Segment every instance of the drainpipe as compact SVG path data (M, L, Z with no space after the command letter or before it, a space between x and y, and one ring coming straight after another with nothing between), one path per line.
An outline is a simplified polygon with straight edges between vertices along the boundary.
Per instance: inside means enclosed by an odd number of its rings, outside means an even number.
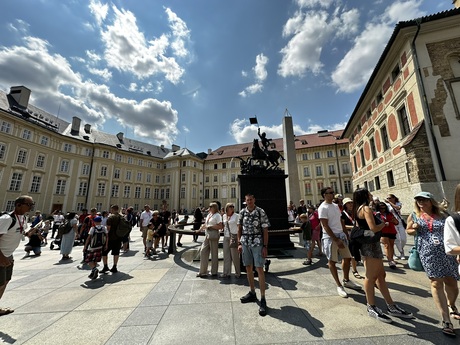
M338 155L338 146L336 141L334 144L335 148L335 152L337 165L338 174L339 182L339 186L340 194L344 195L343 191L342 186L342 179L341 175L340 166Z
M426 90L424 85L419 63L418 58L415 42L418 36L421 26L421 18L416 19L417 26L417 30L411 44L412 52L414 58L414 62L416 74L417 83L419 91L422 96L422 103L424 119L424 123L427 134L428 141L435 171L436 176L436 180L441 182L446 180L441 158L438 145L434 134L432 124L432 119L426 94ZM445 196L444 189L442 184L440 184L442 191L444 198Z
M89 206L88 204L89 198L89 194L91 190L90 187L92 181L93 175L92 177L93 172L94 158L95 152L95 148L93 145L91 160L89 173L88 184L88 188L85 200L85 208L89 209L95 206Z

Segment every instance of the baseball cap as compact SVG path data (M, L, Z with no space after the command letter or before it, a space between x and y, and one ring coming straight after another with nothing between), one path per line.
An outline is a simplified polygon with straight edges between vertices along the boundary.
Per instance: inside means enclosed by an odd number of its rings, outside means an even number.
M419 198L434 199L433 193L432 195L431 193L422 191L423 192L420 192L414 196L414 199Z
M95 223L96 222L101 222L102 220L103 219L99 216L98 216L93 219Z
M334 198L337 199L343 199L343 195L339 194L335 194Z

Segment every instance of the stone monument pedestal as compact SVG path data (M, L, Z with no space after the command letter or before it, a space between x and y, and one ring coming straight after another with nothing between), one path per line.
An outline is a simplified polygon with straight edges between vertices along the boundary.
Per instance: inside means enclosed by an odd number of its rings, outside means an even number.
M269 235L271 230L273 232L269 237L268 249L281 248L293 248L294 246L290 239L290 235L286 233L282 234L276 234L276 230L280 230L289 229L290 226L288 222L287 211L286 186L285 180L288 176L281 172L280 173L266 174L242 175L238 176L240 188L241 203L243 203L246 194L253 194L255 198L255 205L265 210L270 222ZM244 205L239 205L241 209Z

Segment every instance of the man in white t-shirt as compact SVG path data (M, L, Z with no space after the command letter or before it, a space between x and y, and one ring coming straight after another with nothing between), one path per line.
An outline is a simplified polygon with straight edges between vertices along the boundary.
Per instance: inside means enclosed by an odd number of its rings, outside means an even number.
M340 296L345 298L349 296L343 287L359 290L362 288L349 279L350 264L352 256L348 247L348 240L343 228L341 220L341 212L338 205L333 203L334 195L334 190L330 187L326 187L321 190L321 194L324 200L318 209L318 213L323 231L322 243L324 252L328 259L328 266L333 277L337 285L337 291ZM339 256L342 260L343 286L339 279L336 264L339 260Z
M32 211L35 204L32 197L24 195L19 197L15 200L15 207L12 213L0 216L0 299L1 299L8 283L11 279L13 271L14 260L13 259L13 253L18 246L27 227L27 221L24 214ZM6 315L11 313L15 310L8 308L0 308L0 316Z
M151 212L150 207L147 203L144 207L144 211L141 213L140 218L140 230L142 233L143 242L144 246L144 254L146 251L146 241L148 229L148 226L153 215L152 210Z

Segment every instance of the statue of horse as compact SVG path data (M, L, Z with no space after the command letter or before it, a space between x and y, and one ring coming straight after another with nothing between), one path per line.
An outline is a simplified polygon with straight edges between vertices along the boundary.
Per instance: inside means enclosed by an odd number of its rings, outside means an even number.
M279 161L280 157L283 161L284 159L282 156L278 151L274 150L262 150L259 145L258 139L254 139L253 143L252 154L252 159L256 160L265 161L267 170L268 169L278 169L279 165L278 159Z

